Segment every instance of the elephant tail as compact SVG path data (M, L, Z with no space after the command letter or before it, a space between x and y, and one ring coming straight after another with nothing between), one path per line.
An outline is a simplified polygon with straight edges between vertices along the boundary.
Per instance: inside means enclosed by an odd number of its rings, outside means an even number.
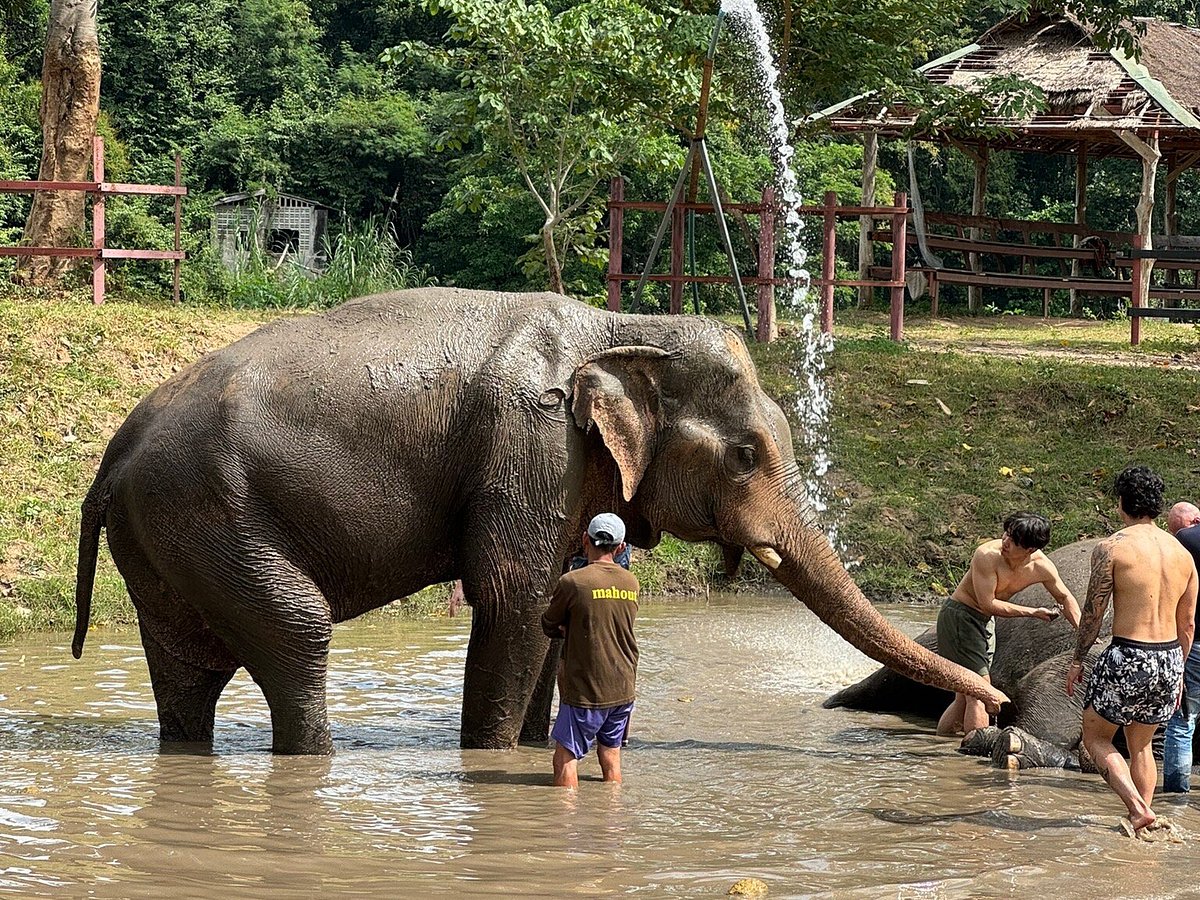
M75 659L80 659L90 621L91 605L98 554L100 533L105 521L108 506L107 497L102 498L96 487L100 484L98 479L82 505L78 557L76 591L76 624L72 647L72 653Z

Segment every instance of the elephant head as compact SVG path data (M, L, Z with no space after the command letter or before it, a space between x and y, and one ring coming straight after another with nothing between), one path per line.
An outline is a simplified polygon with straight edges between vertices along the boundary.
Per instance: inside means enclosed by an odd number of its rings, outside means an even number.
M744 343L735 331L715 323L693 320L694 328L678 323L654 339L644 330L628 344L592 356L574 372L571 410L579 427L597 432L619 471L623 514L631 524L630 535L638 545L653 546L665 531L689 541L713 541L723 546L727 565L736 563L739 548L745 548L772 571L775 578L847 641L871 657L917 681L979 697L994 712L1007 698L980 678L932 653L886 622L850 578L808 507L802 474L794 456L791 433L784 412L764 393Z

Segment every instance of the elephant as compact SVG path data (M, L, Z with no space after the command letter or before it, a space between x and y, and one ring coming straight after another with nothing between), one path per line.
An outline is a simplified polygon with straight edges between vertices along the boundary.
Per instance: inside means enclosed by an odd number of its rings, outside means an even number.
M1066 672L1077 645L1077 632L1061 617L1048 623L1032 618L996 618L996 650L990 674L993 683L1013 699L997 716L997 724L966 736L960 749L967 754L989 756L995 766L1013 769L1044 767L1094 769L1082 746L1082 689L1069 698L1065 693ZM916 683L885 667L826 699L824 707L907 713L937 719L953 698L947 692ZM1100 539L1087 539L1068 544L1050 553L1065 585L1082 604L1086 594L1092 553ZM1022 605L1053 608L1054 600L1041 585L1033 585L1014 596L1011 601ZM1108 609L1097 641L1084 661L1084 684L1093 664L1111 639L1111 608ZM936 627L931 627L916 638L916 642L936 652Z
M211 744L217 698L236 670L244 667L263 692L270 711L273 752L322 754L333 751L325 698L326 662L334 625L433 584L460 579L473 609L464 679L460 740L464 748L511 748L525 734L546 735L555 663L538 621L553 586L591 515L614 511L627 523L627 541L649 549L667 532L689 542L716 542L734 565L746 548L791 592L855 647L917 680L980 697L994 711L1006 698L984 680L934 655L888 624L858 589L810 514L786 416L762 389L746 347L737 331L713 319L620 314L550 293L489 293L450 288L422 288L357 298L326 313L273 321L223 349L207 354L145 396L113 436L82 506L73 655L80 657L86 633L101 530L136 609L164 744Z

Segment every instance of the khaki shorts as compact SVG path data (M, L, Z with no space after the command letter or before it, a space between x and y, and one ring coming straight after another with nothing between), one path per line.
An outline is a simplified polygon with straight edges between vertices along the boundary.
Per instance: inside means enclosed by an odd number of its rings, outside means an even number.
M948 598L940 611L937 622L937 642L939 655L979 675L988 675L995 650L995 628L993 618L977 611L952 598Z

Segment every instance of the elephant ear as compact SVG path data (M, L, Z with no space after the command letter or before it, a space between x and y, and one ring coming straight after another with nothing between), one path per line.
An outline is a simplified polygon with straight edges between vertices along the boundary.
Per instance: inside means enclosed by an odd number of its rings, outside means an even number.
M574 375L572 413L577 424L586 431L598 428L604 443L620 470L624 500L631 501L653 457L660 416L660 393L663 363L676 355L656 347L646 346L625 346L606 351L590 358L577 368Z

